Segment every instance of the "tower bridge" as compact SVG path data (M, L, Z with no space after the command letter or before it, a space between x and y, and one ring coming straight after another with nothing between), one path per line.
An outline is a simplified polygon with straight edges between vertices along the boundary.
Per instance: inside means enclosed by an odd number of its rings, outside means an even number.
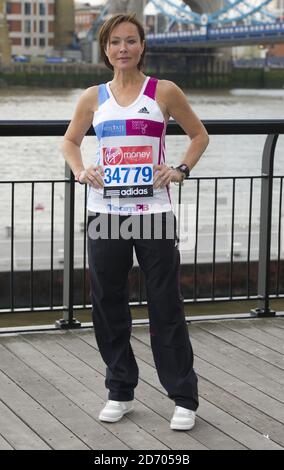
M147 17L152 15L147 13L151 5L155 15L164 18L163 24L163 30L155 28L152 32L148 27L149 39L148 43L151 48L163 44L164 47L200 47L200 45L208 47L225 46L231 46L241 44L255 44L279 42L284 42L284 21L273 14L268 8L273 0L143 0L107 0L106 4L97 23L99 24L108 15L118 12L135 12L140 19L144 19L147 29Z
M136 12L139 19L143 20L146 27L146 35L148 51L148 65L154 69L158 67L161 71L170 70L174 66L181 70L199 70L202 61L202 71L212 70L220 65L216 64L222 54L223 61L231 62L231 47L241 45L264 45L278 43L284 43L284 19L272 13L269 7L273 0L134 0L107 0L105 6L97 23L93 25L92 32L94 38L101 22L109 15L119 12Z

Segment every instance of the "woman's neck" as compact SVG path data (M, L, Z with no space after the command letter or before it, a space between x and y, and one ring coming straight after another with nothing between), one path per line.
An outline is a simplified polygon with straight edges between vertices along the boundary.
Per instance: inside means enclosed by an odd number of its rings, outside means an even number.
M143 83L146 77L141 71L137 70L133 71L115 71L111 85L120 88L124 88L133 85L133 86L138 84Z

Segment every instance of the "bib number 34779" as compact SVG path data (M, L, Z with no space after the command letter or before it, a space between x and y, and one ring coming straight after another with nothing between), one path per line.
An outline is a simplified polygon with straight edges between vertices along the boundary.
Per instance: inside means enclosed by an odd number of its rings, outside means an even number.
M126 147L103 147L104 179L104 198L116 197L120 198L137 197L149 197L153 195L153 155L152 146L130 146Z

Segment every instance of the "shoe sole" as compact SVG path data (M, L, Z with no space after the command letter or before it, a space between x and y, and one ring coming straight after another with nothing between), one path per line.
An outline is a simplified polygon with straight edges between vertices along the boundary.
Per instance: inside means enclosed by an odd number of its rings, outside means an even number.
M194 428L195 424L194 422L194 424L190 426L186 425L171 424L170 427L173 430L190 430Z
M120 416L116 418L107 417L103 417L99 416L99 420L101 421L108 422L117 422L121 420L125 414L129 413L129 412L133 411L134 408L132 408L128 410L123 413L122 416Z

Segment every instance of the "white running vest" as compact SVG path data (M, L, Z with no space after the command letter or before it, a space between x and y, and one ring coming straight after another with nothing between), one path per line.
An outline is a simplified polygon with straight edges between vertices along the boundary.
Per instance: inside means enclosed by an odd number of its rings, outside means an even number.
M125 215L130 214L146 214L172 211L169 187L153 189L153 164L165 164L165 144L166 124L160 108L155 98L158 80L147 76L138 97L132 104L126 107L119 105L112 94L109 83L99 85L98 100L98 109L94 115L93 125L98 141L98 149L95 160L95 165L101 164L104 168L104 189L97 189L89 186L87 205L88 210L93 212L119 214Z

